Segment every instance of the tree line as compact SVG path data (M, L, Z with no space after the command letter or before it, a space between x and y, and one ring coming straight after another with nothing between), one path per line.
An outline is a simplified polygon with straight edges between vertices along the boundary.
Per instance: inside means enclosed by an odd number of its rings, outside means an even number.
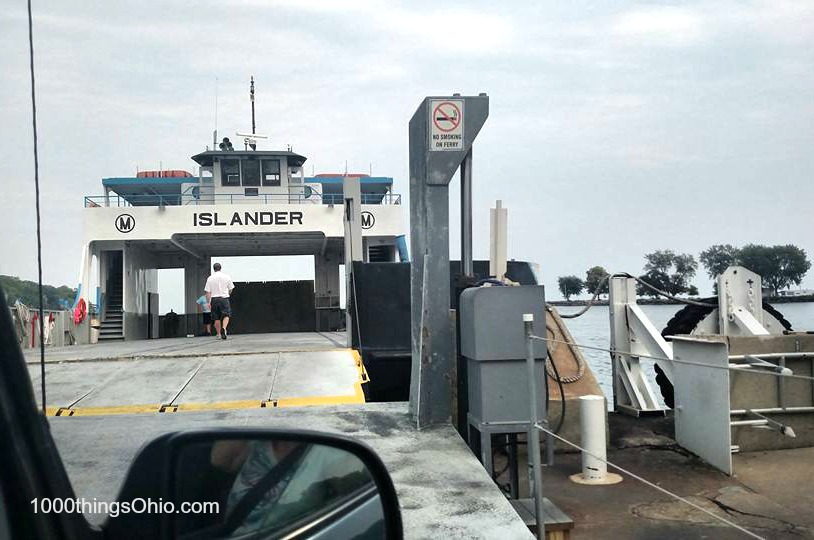
M762 276L763 284L777 295L779 291L801 283L811 265L804 250L794 245L777 245L771 246L751 244L738 248L728 244L716 244L701 252L698 259L712 281L730 265L739 265L747 268ZM660 290L675 295L697 296L699 292L696 286L691 283L697 272L699 263L693 255L666 250L658 250L645 255L644 273L638 277ZM602 266L594 266L586 271L585 280L575 275L559 276L558 288L566 300L583 292L590 294L608 294L608 273ZM658 293L638 283L636 294L657 297Z
M16 300L20 300L24 304L35 309L39 309L39 296L37 282L22 280L17 277L13 276L0 275L0 283L6 295L6 305L13 305ZM43 291L44 309L48 309L57 310L72 305L76 294L76 290L66 286L56 287L47 285L43 285Z

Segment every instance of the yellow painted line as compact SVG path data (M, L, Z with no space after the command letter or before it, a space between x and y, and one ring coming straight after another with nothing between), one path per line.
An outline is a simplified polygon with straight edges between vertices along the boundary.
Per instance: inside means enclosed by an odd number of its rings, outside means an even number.
M115 406L93 407L81 407L69 409L62 408L53 416L84 416L107 415L128 414L151 413L158 413L161 407L161 404L143 404L139 405Z
M182 403L168 407L166 412L187 411L218 410L243 409L257 408L262 407L262 401L258 400L234 400L236 401L213 402Z
M272 400L277 408L290 407L317 406L348 404L358 404L365 403L364 395L359 387L359 391L352 395L300 397L280 398Z
M142 405L97 407L83 407L71 409L61 408L47 408L47 416L98 416L128 414L164 413L246 409L336 405L345 404L361 404L366 402L361 386L358 381L355 385L355 392L351 395L345 395L279 398L267 401L253 400L243 400L216 402L183 403L171 406L154 404Z

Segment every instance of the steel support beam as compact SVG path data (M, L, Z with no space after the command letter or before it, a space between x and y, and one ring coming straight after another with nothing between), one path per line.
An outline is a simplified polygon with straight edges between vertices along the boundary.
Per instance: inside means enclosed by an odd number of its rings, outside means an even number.
M719 310L718 308L719 334L730 336L743 335L768 335L769 333L764 324L762 301L762 280L761 276L741 266L729 266L717 279Z
M461 184L460 188L461 200L460 210L461 230L461 274L464 276L473 276L473 244L472 227L473 223L472 194L472 149L470 148L467 152L460 166L460 176Z
M176 247L195 258L200 260L204 257L198 253L190 248L186 246L179 240L175 238L175 233L169 239L172 244Z
M411 269L411 316L412 366L410 396L410 410L419 427L451 421L451 389L455 383L455 360L453 350L453 328L450 317L449 244L449 182L468 154L476 137L488 117L489 97L483 94L478 96L463 96L427 97L421 103L409 123L410 167L410 230L412 258Z
M353 334L356 330L354 323L357 311L353 262L364 260L361 223L361 189L359 177L345 177L343 181L344 215L343 219L345 236L344 243L344 254L346 285L346 330L347 347L353 347Z
M612 366L614 386L614 409L618 411L630 412L638 415L641 412L660 412L666 409L659 404L658 395L650 383L636 354L642 354L672 358L672 349L664 340L636 303L636 283L634 279L625 277L611 277L609 285L609 309L611 333L611 349L618 352L612 353ZM659 362L660 366L666 367L672 381L672 369L666 362Z
M771 335L756 318L751 312L741 307L738 307L733 310L732 314L734 321L742 335Z
M673 358L673 349L672 344L667 342L638 305L634 304L627 304L627 320L631 335L630 349L632 353L638 353L647 356L660 356L669 359ZM672 362L667 360L661 361L654 361L661 367L670 382L673 382L672 369Z

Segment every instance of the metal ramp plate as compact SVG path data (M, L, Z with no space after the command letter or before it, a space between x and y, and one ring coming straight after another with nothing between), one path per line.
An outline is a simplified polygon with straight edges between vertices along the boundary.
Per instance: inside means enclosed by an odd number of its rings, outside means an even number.
M181 356L155 355L91 361L74 360L46 364L47 414L61 416L148 413L253 408L266 408L365 403L362 385L369 381L360 357L353 349L323 348L315 350L293 350L250 352L258 347L238 348L225 355L223 349ZM28 364L36 395L39 400L40 370L38 365Z

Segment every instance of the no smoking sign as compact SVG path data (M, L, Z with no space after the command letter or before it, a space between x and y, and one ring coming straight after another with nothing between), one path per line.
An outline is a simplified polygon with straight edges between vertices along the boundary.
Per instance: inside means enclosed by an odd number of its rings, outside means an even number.
M430 130L429 151L458 151L464 149L463 127L464 123L464 107L463 100L430 100Z

